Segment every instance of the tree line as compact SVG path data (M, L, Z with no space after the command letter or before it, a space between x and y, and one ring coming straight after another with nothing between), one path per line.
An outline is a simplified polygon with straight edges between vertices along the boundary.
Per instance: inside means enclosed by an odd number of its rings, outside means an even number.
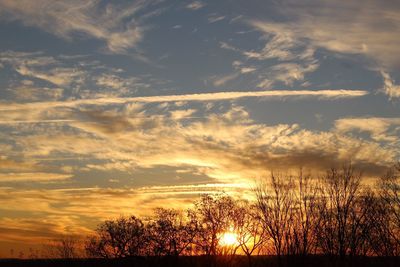
M253 255L301 256L316 255L325 255L342 257L361 256L400 256L400 164L398 164L372 184L362 183L362 175L350 165L339 169L333 168L327 171L322 177L314 178L300 171L295 175L286 175L272 172L269 179L255 184L253 200L237 199L225 194L216 194L202 195L200 199L194 202L192 207L185 211L166 208L157 208L149 218L141 218L134 216L121 217L111 220L107 220L99 224L94 234L85 240L84 247L87 257L109 258L118 258L138 256L158 256L205 255L209 256L246 254L250 267ZM77 242L67 239L55 246L63 258L74 257L78 246ZM230 244L223 244L224 233L233 233L235 240Z

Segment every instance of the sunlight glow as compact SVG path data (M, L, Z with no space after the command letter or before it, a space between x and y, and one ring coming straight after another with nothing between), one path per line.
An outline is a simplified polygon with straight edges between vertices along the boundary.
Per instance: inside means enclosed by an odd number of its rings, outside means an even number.
M230 246L237 245L238 243L237 236L238 235L232 232L226 232L221 235L220 240L219 242L221 246Z

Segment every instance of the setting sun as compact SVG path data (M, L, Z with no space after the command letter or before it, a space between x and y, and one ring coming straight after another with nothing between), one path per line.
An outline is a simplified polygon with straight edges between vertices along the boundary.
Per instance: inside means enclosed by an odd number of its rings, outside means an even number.
M238 235L232 232L226 232L222 234L220 238L220 242L219 242L221 246L231 246L239 244L238 243L237 236Z

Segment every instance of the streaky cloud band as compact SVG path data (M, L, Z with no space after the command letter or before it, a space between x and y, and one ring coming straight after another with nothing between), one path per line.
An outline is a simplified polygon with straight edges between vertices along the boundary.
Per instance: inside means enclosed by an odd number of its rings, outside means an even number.
M189 101L217 101L230 100L249 97L272 98L299 97L315 97L323 99L334 99L360 97L369 94L369 92L364 90L351 90L340 89L336 90L281 90L259 91L249 91L243 92L235 91L227 92L205 93L192 94L172 95L146 96L130 97L120 98L116 97L108 98L101 98L83 99L68 101L39 102L22 104L18 103L0 104L0 111L28 109L45 108L72 107L83 105L98 105L123 104L131 102L150 103L172 102Z

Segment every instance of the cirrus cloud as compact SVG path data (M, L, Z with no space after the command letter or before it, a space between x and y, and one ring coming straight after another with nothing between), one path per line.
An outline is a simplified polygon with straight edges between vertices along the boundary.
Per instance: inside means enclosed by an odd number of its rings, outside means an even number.
M83 1L63 1L41 0L35 2L23 0L24 1L0 0L0 18L13 21L14 20L20 21L24 24L30 26L34 26L51 33L59 37L69 40L74 39L77 33L84 33L91 37L105 41L108 52L117 53L124 53L131 48L135 48L142 39L146 27L142 25L137 13L145 8L149 3L149 1L135 1L124 5L108 4L104 7L101 2L97 0Z

